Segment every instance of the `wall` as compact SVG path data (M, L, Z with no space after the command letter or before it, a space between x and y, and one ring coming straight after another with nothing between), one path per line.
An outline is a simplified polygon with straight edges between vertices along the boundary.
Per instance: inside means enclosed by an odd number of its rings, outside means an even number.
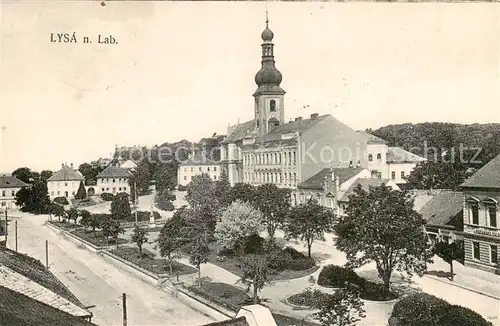
M388 177L386 178L390 178L393 180L397 183L406 183L406 180L402 178L401 173L404 172L405 177L409 176L416 166L418 164L414 163L390 163L392 164L388 164ZM392 172L395 172L395 179L392 179Z
M1 188L0 191L0 209L4 209L5 207L9 209L15 208L16 207L15 202L15 196L17 193L21 188Z
M124 193L130 194L130 186L128 178L97 178L97 184L94 188L96 192L96 196L103 193L107 193L116 194L122 192L126 192Z
M387 160L388 146L384 144L368 144L367 147L366 157L368 164L368 169L371 171L377 171L382 173L382 178L390 178L390 174L388 169ZM372 161L369 160L369 154L372 157ZM380 155L380 160L378 159L378 155Z
M185 186L190 183L193 177L197 175L201 175L203 173L208 174L212 180L217 181L220 177L220 172L221 168L220 165L183 165L178 167L178 184Z
M67 181L51 181L47 182L47 186L50 199L52 200L57 197L61 197L74 198L74 196L77 192L79 188L80 184L80 180L71 180ZM67 192L68 196L65 195L65 192Z

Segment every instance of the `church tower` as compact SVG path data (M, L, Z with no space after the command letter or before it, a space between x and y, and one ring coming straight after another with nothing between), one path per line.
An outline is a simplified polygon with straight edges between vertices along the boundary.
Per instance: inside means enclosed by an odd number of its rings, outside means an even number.
M253 95L255 99L255 123L259 135L265 134L277 126L284 124L284 96L286 92L280 87L282 76L280 72L276 69L275 65L272 40L274 36L273 32L269 29L268 24L267 11L266 14L266 27L261 36L263 41L262 46L262 55L261 68L255 76L255 81L258 87L256 91Z

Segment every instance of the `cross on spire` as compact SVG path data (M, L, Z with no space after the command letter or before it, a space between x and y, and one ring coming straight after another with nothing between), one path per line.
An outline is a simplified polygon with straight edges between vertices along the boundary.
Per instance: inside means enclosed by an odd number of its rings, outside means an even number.
M267 0L265 4L266 4L266 29L268 26L269 21L268 17Z

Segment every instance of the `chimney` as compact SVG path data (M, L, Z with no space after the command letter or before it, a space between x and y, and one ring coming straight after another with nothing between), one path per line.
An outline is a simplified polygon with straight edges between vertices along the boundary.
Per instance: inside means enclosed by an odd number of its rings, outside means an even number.
M64 167L64 163L63 164L62 162L61 167Z
M71 169L73 169L73 163L70 164Z
M296 117L295 120L295 122L303 120L302 119L302 117Z
M310 115L310 118L313 119L317 119L319 115L318 113L314 113Z
M335 189L337 193L340 191L340 182L338 177L335 177Z

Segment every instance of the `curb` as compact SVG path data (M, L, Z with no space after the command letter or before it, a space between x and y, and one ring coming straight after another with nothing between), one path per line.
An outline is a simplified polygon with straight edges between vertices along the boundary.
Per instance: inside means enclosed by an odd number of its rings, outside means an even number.
M455 286L474 293L488 297L500 301L500 297L479 291L466 286L461 285L450 281L448 280L444 280L435 276L431 275L424 275L424 276L437 281L451 285Z

